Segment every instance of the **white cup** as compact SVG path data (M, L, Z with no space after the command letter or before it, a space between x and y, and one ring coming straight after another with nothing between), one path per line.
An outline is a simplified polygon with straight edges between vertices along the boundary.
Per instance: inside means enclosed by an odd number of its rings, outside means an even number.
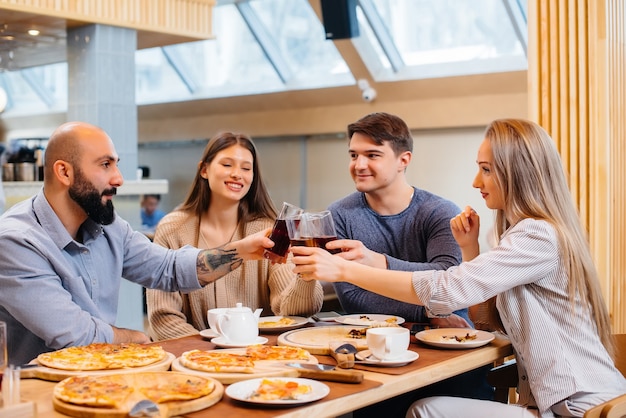
M207 312L207 319L210 329L216 333L216 334L220 335L217 328L217 321L219 316L224 314L231 308L212 308L214 309L209 309Z
M397 359L405 355L410 343L410 334L408 328L398 327L380 327L378 328L369 328L366 332L366 343L373 356L380 360L392 360Z

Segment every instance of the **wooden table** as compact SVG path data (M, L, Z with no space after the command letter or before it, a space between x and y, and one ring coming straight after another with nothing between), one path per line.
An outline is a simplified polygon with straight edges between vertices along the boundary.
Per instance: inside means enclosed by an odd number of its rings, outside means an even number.
M452 350L431 348L416 341L413 337L410 349L419 353L419 359L409 365L391 369L380 369L375 367L359 365L354 367L363 371L365 378L364 382L360 384L325 382L331 388L331 393L325 398L319 401L293 408L267 408L244 405L231 399L226 395L215 405L207 409L184 415L187 418L205 418L218 416L222 418L254 417L307 417L335 417L384 400L443 380L503 359L512 354L512 348L508 339L497 335L495 340L483 347L464 350ZM38 418L62 418L67 416L53 410L51 389L57 383L34 379L23 379L22 384L22 399L37 402ZM199 336L194 336L180 339L158 342L168 351L178 355L189 349L212 349L215 345ZM334 364L331 357L317 356L321 363ZM275 344L277 335L264 335L270 339L268 344Z

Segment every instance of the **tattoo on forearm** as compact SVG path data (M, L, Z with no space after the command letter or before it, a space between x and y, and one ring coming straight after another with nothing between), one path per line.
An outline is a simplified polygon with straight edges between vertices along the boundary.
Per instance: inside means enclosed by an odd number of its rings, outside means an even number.
M198 277L207 282L213 281L233 270L239 267L243 263L243 259L240 257L235 249L231 250L224 250L222 246L218 248L211 249L200 252L197 259L197 267Z

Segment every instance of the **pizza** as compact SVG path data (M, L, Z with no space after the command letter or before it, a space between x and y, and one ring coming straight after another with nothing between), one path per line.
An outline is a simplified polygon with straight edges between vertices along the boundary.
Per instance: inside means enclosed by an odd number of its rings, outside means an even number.
M298 347L282 346L253 345L246 348L246 354L255 360L309 360L311 356L307 350Z
M134 387L129 385L126 379L126 375L118 374L102 376L84 375L67 378L56 385L53 391L53 396L57 399L74 404L88 406L112 408L118 408L123 405L128 398L134 391Z
M300 396L311 392L312 389L310 385L301 384L297 382L293 381L277 379L262 379L258 387L249 397L250 400L270 401L271 400L297 400Z
M195 399L208 395L214 390L215 384L210 380L201 377L175 373L159 374L160 379L155 379L144 385L140 386L140 390L145 397L157 403L161 403L173 401L183 401Z
M69 371L84 371L105 370L142 367L159 362L167 357L167 352L160 346L147 345L132 343L115 344L105 343L95 343L85 346L77 346L40 354L37 358L38 362L47 367Z
M291 325L295 323L295 320L291 318L287 317L283 317L276 321L260 321L258 324L259 328L265 328L282 327Z
M215 388L215 382L204 377L168 372L149 372L145 373L96 375L80 375L67 378L60 382L54 387L53 396L58 400L77 405L103 408L126 409L141 399L149 399L156 403L192 400L211 394Z
M245 352L204 351L200 350L193 350L183 353L179 360L180 364L189 369L214 373L254 373L255 365L257 361L277 361L300 360L309 360L311 357L310 353L302 348L283 346L252 345L245 348Z
M254 373L254 359L244 354L238 354L229 352L209 351L196 350L187 351L183 353L179 360L182 365L190 369L208 372L219 373Z

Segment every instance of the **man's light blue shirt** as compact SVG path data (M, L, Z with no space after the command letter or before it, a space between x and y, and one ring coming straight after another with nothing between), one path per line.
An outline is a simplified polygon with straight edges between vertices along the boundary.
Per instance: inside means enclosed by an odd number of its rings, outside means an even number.
M197 277L196 265L199 249L189 246L175 251L153 244L142 234L133 230L126 221L117 216L112 224L104 226L87 219L78 231L79 241L73 240L46 199L42 189L37 195L14 206L0 218L0 240L2 247L0 254L0 319L8 324L9 361L14 364L21 364L29 361L42 352L97 342L113 342L112 324L116 321L121 278L149 288L186 292L200 288Z

